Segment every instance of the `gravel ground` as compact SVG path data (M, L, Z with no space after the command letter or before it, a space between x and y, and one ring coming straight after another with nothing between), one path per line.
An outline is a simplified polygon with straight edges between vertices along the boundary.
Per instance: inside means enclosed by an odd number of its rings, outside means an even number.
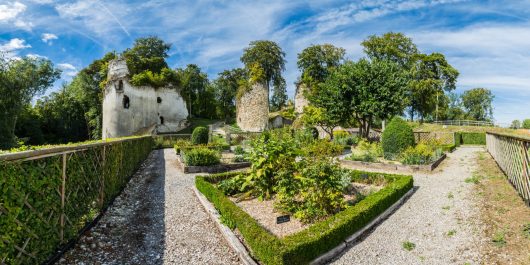
M447 156L449 157L432 173L414 173L415 192L401 207L353 246L348 249L331 263L334 264L480 264L479 246L486 240L480 234L482 224L479 220L479 213L473 198L473 185L464 181L471 176L474 169L474 153L483 149L479 147L462 147ZM410 251L404 250L403 245L406 241L414 243L416 247Z
M122 194L116 200L96 226L86 233L76 245L60 260L58 264L241 264L237 256L228 246L190 188L194 185L194 174L185 174L178 170L175 163L176 158L173 149L165 149L153 151L140 169L130 181Z

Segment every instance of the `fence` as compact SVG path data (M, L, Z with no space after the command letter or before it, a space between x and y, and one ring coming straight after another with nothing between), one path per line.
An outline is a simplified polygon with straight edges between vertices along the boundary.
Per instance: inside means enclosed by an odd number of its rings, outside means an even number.
M153 137L147 136L100 143L79 145L0 155L0 264L37 264L45 261L70 241L75 239L83 228L97 217L123 189L131 176L153 148Z
M488 151L496 161L499 166L508 177L508 178L511 183L519 193L528 206L530 206L530 155L530 140L524 138L494 133L487 133L486 138L486 145Z
M488 126L490 127L495 126L494 123L485 121L465 120L447 120L443 121L434 121L431 123L436 124L442 125L461 126Z
M440 143L441 144L446 145L450 145L455 143L455 134L452 132L414 132L415 139L416 143L422 142L435 141Z

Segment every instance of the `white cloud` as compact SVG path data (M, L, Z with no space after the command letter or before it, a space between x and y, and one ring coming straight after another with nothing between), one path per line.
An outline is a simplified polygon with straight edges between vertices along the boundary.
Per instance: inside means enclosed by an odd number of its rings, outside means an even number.
M31 53L30 53L26 55L27 57L35 59L41 58L44 59L48 59L48 57L37 54Z
M58 39L57 35L50 33L43 33L41 36L41 40L45 43L50 44L48 45L52 45L53 43L52 41L56 39Z
M27 6L20 2L16 1L17 2L8 2L4 4L0 4L0 24L9 24L13 25L18 28L30 31L33 26L32 22L27 22L21 19L19 16L21 14L27 9Z
M25 43L25 40L17 38L13 38L8 42L4 44L0 45L0 51L9 53L10 52L15 52L22 49L29 48L32 46L30 45Z
M71 64L67 63L59 63L61 64L57 64L57 67L62 70L63 70L63 74L64 74L70 77L75 76L77 73L78 72L76 67Z

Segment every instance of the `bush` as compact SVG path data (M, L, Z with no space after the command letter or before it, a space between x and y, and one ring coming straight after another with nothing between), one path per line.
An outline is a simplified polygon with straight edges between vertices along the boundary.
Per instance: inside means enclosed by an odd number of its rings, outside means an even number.
M306 264L340 244L347 238L364 227L396 202L413 187L413 180L411 176L377 173L349 170L348 172L352 179L368 179L384 177L389 183L382 189L369 195L357 204L342 211L322 221L316 223L304 230L280 239L266 230L254 219L223 194L214 184L237 175L241 173L229 173L206 176L198 176L195 183L197 188L219 211L223 219L230 223L240 232L248 246L254 258L258 260L260 264Z
M393 159L399 154L409 147L414 146L415 142L414 134L410 126L403 119L399 117L394 117L385 129L382 135L382 146L384 153L385 159Z
M234 158L234 162L245 162L248 160L247 156L248 156L244 149L240 146L236 146L234 150L234 154L235 154Z
M319 132L317 128L316 127L312 127L308 130L310 130L312 135L314 139L319 139Z
M405 150L401 155L400 161L404 164L409 165L421 165L428 164L432 162L437 158L435 152L434 148L425 144L420 143L414 147L410 147Z
M352 153L347 159L355 161L374 162L376 162L378 157L380 157L383 155L383 151L381 146L382 145L376 142L371 143L365 140L360 140L356 147L352 149Z
M192 133L191 143L194 145L202 144L206 144L208 143L209 133L208 129L205 127L199 126L194 129Z
M474 132L462 132L460 133L459 134L460 144L475 145L486 145L486 134L481 132L476 133Z
M220 155L218 151L203 147L197 147L199 148L190 149L183 151L183 160L187 166L206 166L215 165L220 163Z
M304 156L315 157L328 157L337 156L342 154L344 149L343 145L339 144L335 142L331 142L326 139L319 139L308 145L302 148L302 152Z

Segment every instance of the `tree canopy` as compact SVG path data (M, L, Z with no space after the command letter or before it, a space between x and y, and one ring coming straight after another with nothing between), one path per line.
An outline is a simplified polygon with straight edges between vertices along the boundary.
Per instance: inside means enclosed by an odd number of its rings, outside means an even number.
M490 90L483 88L476 88L465 91L462 96L462 103L466 111L468 116L476 120L483 121L491 121L493 118L493 109L492 104L494 96Z
M318 84L324 82L331 72L343 63L345 53L345 49L334 46L330 44L325 44L321 45L312 45L306 48L300 53L298 55L298 59L297 63L298 67L302 73L299 81L304 83L313 89L317 88Z
M410 69L416 60L415 56L419 53L417 46L413 43L412 39L401 33L388 32L381 36L371 35L360 44L365 48L363 50L368 57L373 60L388 60L396 63L405 69Z

